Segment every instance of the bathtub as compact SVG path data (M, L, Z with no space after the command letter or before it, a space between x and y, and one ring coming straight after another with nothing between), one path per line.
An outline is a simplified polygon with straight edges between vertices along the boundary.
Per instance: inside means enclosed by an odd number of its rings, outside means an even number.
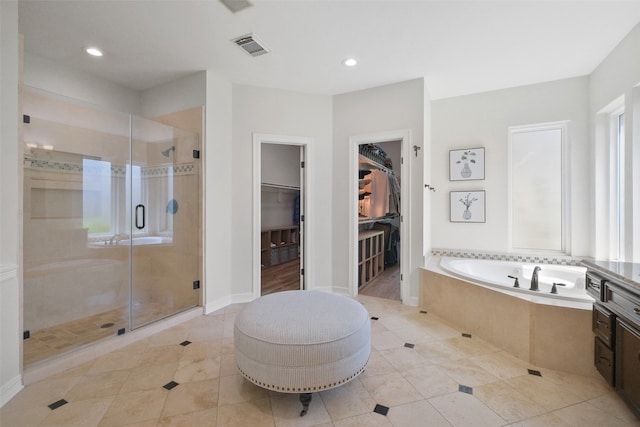
M562 305L561 301L585 303L590 307L594 300L586 293L585 282L586 267L563 265L523 263L508 261L441 257L439 265L442 269L449 274L473 283L522 296L530 301L552 305ZM537 265L542 269L538 272L539 284L539 291L529 291L533 270ZM565 286L556 286L557 294L551 294L553 283L559 283ZM507 276L518 277L519 287L514 287L515 279Z
M530 364L544 368L581 375L598 376L593 364L593 334L591 326L593 299L585 293L585 267L545 264L534 264L517 262L443 257L434 256L429 258L420 273L419 307L425 312L439 317L465 333L478 337ZM532 270L537 265L541 267L539 274L539 291L529 291ZM558 294L550 294L553 282L568 285L558 288ZM513 288L514 280L509 275L517 277L521 288Z
M158 236L141 236L137 237L133 237L133 239L116 239L112 244L111 239L107 239L93 242L91 242L87 245L92 248L100 248L118 246L129 246L130 244L134 246L151 245L156 245L171 244L173 241L172 237Z
M168 244L172 243L172 237L154 236L144 236L142 237L134 237L132 240L128 239L122 240L118 240L118 245L124 245L126 246L130 244L134 246L143 245L147 245Z

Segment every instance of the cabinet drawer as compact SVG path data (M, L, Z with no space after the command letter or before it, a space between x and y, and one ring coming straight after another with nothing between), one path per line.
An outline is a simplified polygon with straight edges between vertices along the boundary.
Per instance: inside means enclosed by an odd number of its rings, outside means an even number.
M598 301L604 301L604 294L603 292L605 279L591 272L586 272L586 289L587 293Z
M613 348L614 344L614 325L615 315L604 308L594 303L592 315L592 330L609 348Z
M614 368L614 352L610 349L607 346L599 337L595 337L594 354L594 363L597 370L607 382L609 384L613 386L614 384L615 373Z
M622 316L626 317L630 321L636 324L635 327L640 329L640 298L623 289L616 286L613 286L608 282L605 287L605 296L611 310Z

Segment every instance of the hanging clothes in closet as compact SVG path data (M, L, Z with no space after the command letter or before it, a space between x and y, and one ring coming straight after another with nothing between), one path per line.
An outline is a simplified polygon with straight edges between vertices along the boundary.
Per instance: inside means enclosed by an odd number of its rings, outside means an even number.
M363 216L371 218L379 218L400 213L400 201L399 197L400 191L400 186L396 176L377 169L371 169L370 173L366 176L369 181L360 191L360 195L366 195L365 201L362 206L360 213Z

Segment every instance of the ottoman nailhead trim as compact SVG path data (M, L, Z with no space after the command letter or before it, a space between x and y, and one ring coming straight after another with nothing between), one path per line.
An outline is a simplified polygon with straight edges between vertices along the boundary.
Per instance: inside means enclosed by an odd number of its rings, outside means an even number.
M356 377L364 371L366 367L366 362L363 367L354 374L342 380L340 380L332 384L322 386L318 386L306 388L296 388L290 392L302 392L321 391L332 388L350 381L351 380ZM238 369L242 376L249 380L251 382L264 388L285 392L289 392L291 388L288 388L277 386L268 385L248 375L243 371L239 367Z

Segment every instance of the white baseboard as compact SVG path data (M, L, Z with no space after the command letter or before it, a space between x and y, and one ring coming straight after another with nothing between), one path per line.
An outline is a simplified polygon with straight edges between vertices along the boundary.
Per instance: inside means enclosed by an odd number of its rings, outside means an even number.
M402 301L404 305L417 307L419 303L419 298L414 296L411 297L409 297L406 301Z
M234 304L251 302L254 298L252 293L242 293L240 294L235 294L231 295L212 301L206 303L204 311L204 314L210 314L221 309L225 308L230 305Z
M330 286L317 286L310 290L316 291L320 291L330 293L342 293L340 292L336 292L338 291L334 288Z
M13 378L6 383L1 386L0 391L0 408L3 406L23 389L22 379L20 375Z

